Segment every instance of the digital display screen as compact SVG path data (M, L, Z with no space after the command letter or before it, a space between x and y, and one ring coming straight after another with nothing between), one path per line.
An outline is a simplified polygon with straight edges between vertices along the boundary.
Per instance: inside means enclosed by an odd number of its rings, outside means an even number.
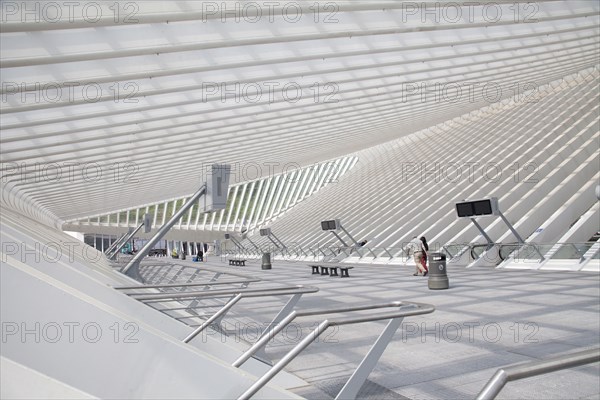
M330 220L326 221L321 221L321 224L322 230L335 230L337 229L336 222L335 220Z
M458 217L468 217L474 215L473 208L473 203L469 202L465 202L467 203L457 203L456 206Z
M477 201L473 203L474 210L474 214L477 215L491 215L492 213L492 208L491 201L489 200L483 200L481 201Z

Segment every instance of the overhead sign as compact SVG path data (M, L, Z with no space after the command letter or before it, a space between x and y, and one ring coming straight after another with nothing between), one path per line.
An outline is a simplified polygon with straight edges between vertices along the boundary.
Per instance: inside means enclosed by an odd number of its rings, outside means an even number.
M457 214L459 218L471 218L480 216L484 216L499 215L498 199L494 197L493 198L478 200L470 201L466 201L460 202L455 204Z
M333 220L331 220L321 221L321 227L323 231L332 230L339 230L340 228L340 221L337 219Z
M207 178L206 185L206 193L204 197L204 212L206 212L225 209L227 204L230 170L231 172L231 166L227 164L213 164Z
M149 234L152 228L152 221L151 214L147 213L143 215L145 216L144 217L143 221L144 225L144 232Z

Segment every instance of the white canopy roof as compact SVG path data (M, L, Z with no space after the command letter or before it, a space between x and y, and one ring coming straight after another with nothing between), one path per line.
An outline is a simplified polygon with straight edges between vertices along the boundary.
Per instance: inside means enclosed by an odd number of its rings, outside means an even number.
M1 45L3 200L36 215L61 220L72 219L188 195L200 185L202 166L213 162L239 164L233 183L347 155L415 132L598 64L599 3L595 1L404 2L400 1L304 2L123 2L117 14L113 1L81 3L60 9L36 1L26 10L23 2L3 2Z

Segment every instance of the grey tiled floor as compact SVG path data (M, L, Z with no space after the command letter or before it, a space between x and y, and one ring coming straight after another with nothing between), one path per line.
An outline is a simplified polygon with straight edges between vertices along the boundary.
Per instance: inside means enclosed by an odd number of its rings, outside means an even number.
M600 281L598 273L513 271L509 270L449 268L450 289L433 291L427 288L427 278L412 276L413 268L396 266L365 266L352 269L350 279L313 275L305 263L273 262L273 270L263 271L257 262L251 262L245 267L230 267L214 259L208 265L290 284L314 285L320 288L319 293L303 296L297 308L315 308L399 300L424 302L435 305L436 311L428 315L406 318L364 386L359 398L420 399L454 399L473 398L498 368L511 364L544 358L556 354L600 345ZM313 386L298 389L297 393L308 398L332 398L352 372L384 327L385 321L340 327L311 345L288 366L287 370L309 382ZM499 399L570 399L575 398L598 399L600 392L600 368L597 363L509 383L499 395ZM287 298L245 299L231 316L268 323ZM318 319L299 320L267 348L267 354L277 361L315 326Z

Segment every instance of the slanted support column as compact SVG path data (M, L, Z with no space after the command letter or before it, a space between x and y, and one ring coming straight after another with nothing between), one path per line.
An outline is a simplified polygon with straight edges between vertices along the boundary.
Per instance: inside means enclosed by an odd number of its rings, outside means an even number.
M238 248L239 251L246 251L245 247L236 239L235 238L233 235L226 233L225 236L225 240L230 239L234 245Z
M282 248L287 250L287 248L283 242L276 236L275 235L275 234L271 232L271 235L269 236L273 236L277 242L281 245Z
M127 237L110 252L112 253L107 253L108 258L111 259L116 255L117 255L122 248L131 240L140 229L146 225L146 220L150 218L148 217L143 220L145 221L141 223L141 224L130 233L125 236Z
M164 225L160 227L156 233L146 244L121 271L123 273L135 279L140 280L139 269L139 264L148 253L175 224L201 197L205 195L204 208L203 212L207 212L225 209L227 202L230 170L232 166L225 164L212 164L210 174L205 182L196 193L193 194L187 201Z
M126 237L128 233L124 233L119 237L110 245L108 249L105 250L105 254L107 255L112 252L113 249Z
M245 247L236 239L232 236L231 238L233 243L242 251L246 251Z
M361 246L360 245L349 232L345 229L341 223L340 222L339 227L352 241L356 247L357 252L362 258L362 254L360 254L360 250L359 250ZM374 258L376 258L376 255L373 253L372 249L369 249L370 254L371 253Z
M522 238L514 228L512 225L500 211L501 210L498 210L498 214L503 221L511 231L513 234L517 239L520 244L525 244L524 240Z
M191 196L181 209L178 210L164 225L160 227L156 233L142 248L122 270L121 272L135 279L139 280L140 276L138 271L141 260L147 256L149 252L162 238L192 205L196 203L202 195L203 196L206 192L206 184L204 184L195 194Z
M280 247L280 246L277 242L272 239L270 235L266 237L274 244L277 249L281 248Z
M348 247L348 246L344 241L335 231L331 231L332 234L342 243L344 247Z
M260 253L260 248L252 241L251 241L249 237L246 237L245 240L248 240L249 243L252 244L252 245L257 251L258 252Z
M499 209L498 214L517 239L521 245L525 245L525 243L521 236L518 233L511 224L502 213ZM540 262L545 260L545 258L536 245L533 245L533 246L535 250L538 254L541 257Z
M475 218L470 218L471 221L476 227L482 235L486 240L488 244L487 250L494 246L492 245L494 244L490 237L487 234L483 228L478 223Z

